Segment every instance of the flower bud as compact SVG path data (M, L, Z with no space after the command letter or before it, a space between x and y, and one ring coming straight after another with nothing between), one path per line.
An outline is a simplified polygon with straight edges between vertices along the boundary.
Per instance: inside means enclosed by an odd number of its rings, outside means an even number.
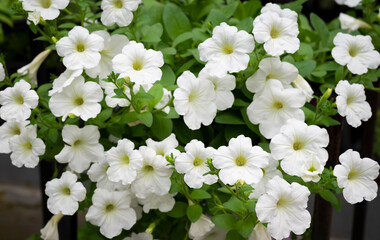
M45 59L47 58L51 51L52 50L48 49L38 54L32 61L32 62L17 70L17 72L23 75L28 75L28 77L31 83L36 85L38 84L37 79L37 73L39 68Z
M313 97L312 96L314 92L313 91L313 90L309 84L302 76L298 75L298 77L293 82L293 83L295 86L297 88L303 91L304 94L306 98L307 103L308 102L310 102Z
M60 212L59 213L53 216L48 222L45 226L45 227L40 230L41 234L41 238L42 238L45 240L59 240L58 229L58 224L61 219L64 215Z

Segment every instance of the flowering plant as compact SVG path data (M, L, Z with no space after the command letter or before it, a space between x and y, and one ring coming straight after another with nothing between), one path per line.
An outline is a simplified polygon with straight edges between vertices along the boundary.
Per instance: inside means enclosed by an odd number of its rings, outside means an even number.
M310 194L316 194L340 209L339 192L350 204L373 200L377 194L377 185L374 180L379 174L379 164L370 158L361 158L358 152L349 149L340 155L338 166L326 149L332 141L328 128L343 124L342 115L352 127L357 127L372 116L371 107L366 100L365 89L380 92L373 84L379 77L380 18L375 11L374 0L352 1L335 0L339 4L344 4L363 12L363 20L341 13L339 18L326 25L315 13L308 18L301 13L303 0L281 5L270 3L263 6L260 1L205 1L101 0L21 0L13 6L13 13L26 17L31 31L42 35L37 39L46 42L46 49L29 64L10 76L3 58L0 67L0 85L5 88L0 93L0 117L6 121L0 128L0 152L11 153L12 163L18 167L35 167L41 160L54 163L57 170L46 185L47 207L54 216L41 231L42 239L58 239L57 224L63 216L83 211L87 222L79 231L79 236L130 239L283 239L293 234L306 235L311 223L311 215L306 208ZM38 82L36 75L40 64L51 54L58 55L65 69L47 83ZM58 163L65 166L64 173L58 172Z

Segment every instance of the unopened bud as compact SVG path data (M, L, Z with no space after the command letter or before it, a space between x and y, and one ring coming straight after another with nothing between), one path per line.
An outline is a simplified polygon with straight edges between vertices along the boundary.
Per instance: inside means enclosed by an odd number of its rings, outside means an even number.
M76 114L70 113L68 115L69 118L76 118L78 116L74 115Z
M236 181L236 186L240 188L240 187L244 186L245 182L246 181L240 179Z
M320 102L324 102L325 101L330 97L332 93L332 89L330 88L328 88L323 95L320 100Z

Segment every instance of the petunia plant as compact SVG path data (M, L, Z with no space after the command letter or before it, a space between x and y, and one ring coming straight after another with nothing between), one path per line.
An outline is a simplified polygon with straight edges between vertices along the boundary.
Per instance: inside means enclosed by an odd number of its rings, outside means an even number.
M312 217L307 208L311 194L319 195L337 209L341 206L338 194L351 204L375 199L378 187L374 180L378 177L380 167L377 162L350 149L335 158L327 150L333 139L328 130L345 122L356 128L376 114L366 100L366 91L380 92L374 85L380 76L380 24L379 9L374 0L336 0L336 4L344 4L357 10L338 14L335 19L327 24L315 14L303 15L302 6L307 0L299 0L281 5L270 3L264 5L258 0L243 1L223 0L204 1L196 0L163 1L145 0L21 0L13 5L12 13L26 19L30 29L47 48L31 62L16 73L9 73L6 68L7 55L0 58L0 116L5 122L0 128L0 153L9 153L15 167L36 167L40 161L50 162L57 169L46 184L47 206L53 217L41 231L42 239L58 239L57 224L63 216L82 211L87 222L77 231L80 238L93 239L281 239L296 235L310 236ZM50 82L40 82L36 76L39 67L50 55L60 69L51 69Z

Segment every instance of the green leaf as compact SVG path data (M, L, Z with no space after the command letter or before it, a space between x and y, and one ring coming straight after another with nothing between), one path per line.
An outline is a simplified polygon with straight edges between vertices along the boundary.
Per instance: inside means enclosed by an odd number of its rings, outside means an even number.
M305 77L309 75L315 68L316 66L316 62L313 60L303 60L305 61L297 62L296 61L295 65L298 69L299 70L299 74L303 77Z
M256 223L251 220L253 219L247 219L243 220L239 220L236 224L236 229L240 234L242 236L245 238L248 238L250 235L254 227L255 224Z
M163 33L163 28L161 24L162 23L157 23L150 26L149 26L145 29L145 33L141 41L146 42L157 42L161 41L161 37Z
M164 93L163 91L163 87L162 85L158 83L159 84L155 84L148 90L148 94L152 95L153 97L153 99L150 99L149 102L149 107L152 109L160 102L162 98Z
M328 28L324 21L314 13L311 13L310 16L310 20L313 27L316 31L321 39L321 43L322 47L328 47L329 34Z
M48 95L48 91L52 88L52 84L51 83L47 83L45 84L44 84L38 87L37 92L37 93L40 98L45 97L49 96Z
M237 30L243 30L249 32L251 32L253 28L253 19L251 17L247 17L249 18L244 19L238 23L236 27L239 29Z
M321 120L320 122L325 126L328 127L333 126L340 125L340 122L330 117L326 116L324 116Z
M227 124L237 125L241 125L245 124L243 120L238 116L238 113L226 112L219 112L216 117L215 120L216 123Z
M183 33L176 37L177 38L173 41L172 46L173 47L174 47L181 43L193 38L193 33L191 32L187 32Z
M227 202L223 203L223 207L224 206L228 209L234 212L238 213L242 213L246 210L244 206L243 207L243 202L238 199L234 196L232 196Z
M103 122L107 120L111 117L113 111L114 110L109 108L107 109L106 109L102 111L101 112L97 117L97 119L98 119Z
M69 23L64 23L59 25L58 28L65 29L71 29L75 27L77 25L75 23L67 22Z
M237 220L232 214L221 214L219 215L215 215L215 216L211 218L211 221L218 227L225 230L229 230L234 228Z
M180 7L176 6L175 4L169 3L164 7L163 14L163 21L165 29L169 36L172 40L176 39L176 37L185 32L191 31L191 24L189 20Z
M166 87L175 84L176 78L176 77L172 69L167 65L165 65L161 68L162 72L162 76L160 82L164 87Z
M341 207L341 203L339 199L335 194L328 190L324 189L320 191L319 194L323 199L331 203L331 205L339 211L340 211Z
M170 119L164 118L162 117L158 114L154 114L153 117L153 123L151 128L150 129L155 136L159 139L162 140L169 136L172 132L173 126L172 120Z
M191 222L195 222L200 218L203 211L202 212L202 207L198 205L193 205L188 207L186 213L188 218Z
M239 3L239 4L234 14L234 18L235 17L238 19L242 20L246 18L251 17L253 18L257 16L262 6L261 2L258 0L252 0L243 3Z
M215 9L212 9L205 22L206 25L209 21L210 22L213 28L219 25L223 22L227 22L228 18L219 10Z
M150 127L152 126L153 120L153 116L151 112L145 112L141 113L137 115L138 119L142 121L143 122L145 126Z
M211 195L206 191L202 189L196 189L192 191L190 195L192 197L190 198L197 199L210 199L211 197Z
M245 204L244 202L244 206L247 210L248 208L248 211L253 212L255 212L256 205L257 201L257 199L249 199Z
M176 202L172 210L167 213L168 216L175 218L180 218L186 215L186 211L188 206L189 205L183 202L177 201Z
M244 238L240 235L238 231L234 230L232 230L228 232L226 236L225 240L243 240L246 238Z
M124 124L131 123L139 120L139 119L136 112L132 111L134 112L124 112L121 118L121 123Z
M55 128L49 128L48 133L48 137L51 142L56 143L57 140L59 135L58 130Z

